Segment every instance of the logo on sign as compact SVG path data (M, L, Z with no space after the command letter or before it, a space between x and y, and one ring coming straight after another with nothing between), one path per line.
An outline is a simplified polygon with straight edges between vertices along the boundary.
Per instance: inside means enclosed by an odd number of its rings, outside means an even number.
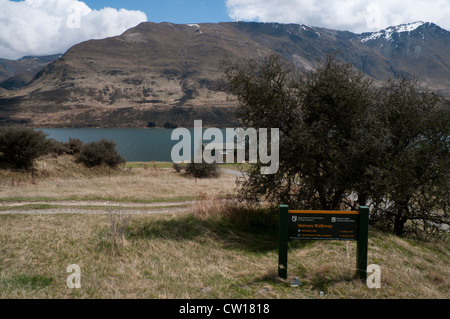
M297 216L292 216L292 222L296 222L297 220Z

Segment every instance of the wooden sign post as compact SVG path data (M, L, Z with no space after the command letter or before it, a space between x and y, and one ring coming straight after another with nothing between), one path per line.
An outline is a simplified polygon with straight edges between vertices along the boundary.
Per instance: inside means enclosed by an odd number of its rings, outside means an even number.
M357 256L356 273L359 278L366 281L367 273L368 234L369 216L369 208L364 206L359 208L359 211L321 211L289 210L288 206L284 205L280 205L279 222L279 250L278 275L282 278L287 279L288 240L346 240L357 241Z

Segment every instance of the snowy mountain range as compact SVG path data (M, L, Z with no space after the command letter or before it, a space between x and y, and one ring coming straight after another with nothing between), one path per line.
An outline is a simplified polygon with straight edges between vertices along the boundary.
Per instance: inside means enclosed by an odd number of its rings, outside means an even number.
M409 33L406 35L409 36L411 32L417 29L425 24L425 23L420 21L418 22L411 23L407 24L404 24L388 28L377 32L371 33L368 35L363 37L361 40L363 43L371 40L375 40L384 38L386 40L390 41L394 41L393 34ZM424 40L424 35L423 38Z
M314 68L318 59L331 52L337 52L339 58L350 63L367 74L376 84L381 85L387 78L403 74L413 75L432 89L445 96L450 97L450 32L432 23L426 22L417 22L390 27L376 32L358 34L315 27L308 25L246 22L200 24L142 23L119 36L83 42L74 46L63 55L43 66L31 81L13 86L0 85L0 97L0 124L24 123L28 125L54 127L141 127L152 121L158 125L168 120L181 125L192 125L194 118L201 118L206 125L232 125L233 119L230 110L237 105L223 90L219 65L224 56L234 59L262 57L270 54L277 53L300 68L308 70ZM2 65L8 64L0 59L0 76Z

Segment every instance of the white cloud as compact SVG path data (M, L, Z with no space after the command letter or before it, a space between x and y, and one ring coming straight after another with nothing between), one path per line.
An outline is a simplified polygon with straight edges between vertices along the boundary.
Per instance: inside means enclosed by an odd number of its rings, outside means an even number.
M75 0L28 0L17 2L6 0L0 0L0 57L14 59L27 55L39 55L63 53L75 44L90 39L98 39L118 35L142 22L147 21L145 13L138 11L132 11L121 9L106 8L99 10L91 10L84 2Z
M370 31L376 31L391 26L418 21L433 22L450 31L450 0L408 0L319 0L227 0L226 4L229 15L232 19L242 21L253 21L308 24L314 26L340 30L346 30L359 33Z

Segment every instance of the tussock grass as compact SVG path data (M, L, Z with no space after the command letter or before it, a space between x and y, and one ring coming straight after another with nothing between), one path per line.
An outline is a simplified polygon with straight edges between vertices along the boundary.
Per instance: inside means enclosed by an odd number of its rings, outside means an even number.
M128 230L131 217L129 214L124 214L120 212L110 212L109 215L110 227L109 231L110 235L111 246L114 252L118 252L123 247L127 246L127 242L126 235Z
M188 179L170 168L136 167L111 171L101 168L85 171L68 157L45 158L36 171L36 184L32 184L28 173L3 170L0 174L0 205L13 200L34 200L29 209L57 209L63 205L49 202L73 199L107 199L120 203L124 201L148 203L184 199L197 199L188 212L180 213L154 214L141 213L138 209L131 215L123 214L121 209L109 208L110 214L12 214L0 215L0 298L260 298L450 298L449 239L434 242L400 237L370 229L368 263L380 265L381 271L381 289L368 289L366 284L355 278L356 254L356 243L335 241L294 241L289 244L288 280L282 280L277 275L278 249L277 228L278 214L264 207L250 207L233 201L235 177L223 175L220 179L206 180ZM81 289L68 289L66 267L75 263L81 267ZM300 278L302 286L294 288L289 284L296 277ZM108 210L107 204L96 203L99 209ZM11 186L11 178L22 181Z
M199 201L198 205L204 212L195 211L184 213L154 215L134 214L122 223L116 219L117 229L123 226L118 234L119 240L115 245L110 215L0 215L0 298L284 298L450 298L448 242L435 243L398 237L370 229L368 264L375 263L381 267L381 289L368 289L366 284L355 278L356 243L332 241L298 241L290 243L289 255L288 280L277 278L278 245L276 232L264 232L248 223L243 225L236 215L238 211L245 214L240 208L229 203L213 203L208 208L206 202ZM81 268L81 289L68 289L66 267L71 264L78 264ZM298 276L303 284L297 288L290 287L290 282ZM253 216L265 215L264 210L254 208ZM224 207L222 216L219 207Z
M0 170L0 200L58 200L94 200L139 201L147 202L152 201L186 200L199 198L200 194L205 193L209 196L225 196L230 193L234 194L235 177L224 174L218 179L202 179L196 180L188 178L170 168L153 167L151 161L148 168L140 167L121 167L117 169L111 169L104 167L88 168L81 164L75 162L74 157L65 155L55 158L48 156L38 161L34 173L34 183L30 172L20 172L9 170Z

